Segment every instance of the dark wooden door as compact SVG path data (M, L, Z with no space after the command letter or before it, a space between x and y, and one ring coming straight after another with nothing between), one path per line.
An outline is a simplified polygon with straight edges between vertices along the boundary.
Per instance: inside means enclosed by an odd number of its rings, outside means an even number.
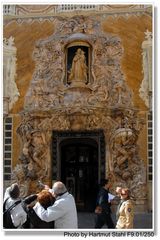
M76 203L78 211L93 211L95 207L97 193L98 179L98 147L97 142L89 139L70 139L69 143L66 141L61 147L61 178L68 188L69 192L71 192L75 198Z

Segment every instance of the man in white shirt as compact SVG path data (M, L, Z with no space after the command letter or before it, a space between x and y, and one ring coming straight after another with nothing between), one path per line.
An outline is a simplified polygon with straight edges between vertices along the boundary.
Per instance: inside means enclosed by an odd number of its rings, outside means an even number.
M58 181L54 184L52 189L48 191L52 191L56 200L54 204L46 209L46 210L37 202L35 206L34 205L34 210L39 217L44 221L48 222L53 221L55 221L55 228L58 229L74 229L78 228L77 213L75 202L74 198L73 197L67 190L64 184L63 183Z

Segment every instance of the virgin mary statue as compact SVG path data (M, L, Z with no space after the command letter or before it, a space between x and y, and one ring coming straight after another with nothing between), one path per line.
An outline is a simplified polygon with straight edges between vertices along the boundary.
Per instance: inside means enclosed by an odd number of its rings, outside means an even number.
M77 82L82 82L86 84L87 82L87 72L88 68L86 64L86 60L84 51L82 49L78 48L75 55L73 59L71 68L69 72L68 83Z

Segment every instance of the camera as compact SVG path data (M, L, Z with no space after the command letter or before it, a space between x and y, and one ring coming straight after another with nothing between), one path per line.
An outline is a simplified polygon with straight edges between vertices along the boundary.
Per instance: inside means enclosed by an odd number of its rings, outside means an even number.
M43 184L40 180L38 182L38 186L41 188L45 188L45 184Z

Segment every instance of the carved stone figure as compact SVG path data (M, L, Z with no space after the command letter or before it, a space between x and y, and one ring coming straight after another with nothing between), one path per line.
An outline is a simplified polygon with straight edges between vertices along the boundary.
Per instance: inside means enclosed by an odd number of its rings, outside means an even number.
M127 179L125 178L130 177L132 178L131 174L129 170L129 168L131 161L132 161L135 150L135 146L133 144L129 144L129 142L133 142L134 144L134 138L133 134L132 136L126 132L124 132L121 136L116 138L114 144L114 152L115 158L114 162L115 172L116 172L121 175L122 179Z
M3 88L4 107L4 114L8 114L9 110L11 110L14 104L18 99L20 95L15 81L16 79L16 63L17 59L16 57L17 53L17 49L16 48L14 45L14 39L11 35L9 39L4 38L3 41L3 63L4 61L3 68L3 83L4 89Z
M143 71L144 77L142 81L141 86L139 90L140 96L144 101L147 107L150 107L151 105L150 95L152 91L152 33L147 30L145 33L145 41L143 41L142 46L142 50L143 50L142 54L143 58Z
M29 184L31 180L29 178L28 180L25 173L25 169L24 165L20 164L17 164L12 173L12 181L18 183L20 190L20 195L23 196L27 196L29 188Z
M32 133L31 144L30 148L32 152L32 161L30 161L30 165L29 168L30 171L36 169L36 174L41 180L45 176L47 169L47 162L45 161L47 153L47 145L45 140L45 136L43 132L36 131Z
M129 187L133 190L132 193L136 198L143 198L146 193L138 193L139 184L137 182L141 183L141 185L145 186L146 182L145 176L146 172L143 161L139 159L138 154L137 143L137 137L133 130L125 128L120 128L116 130L116 134L113 138L111 146L111 152L112 156L110 161L110 167L113 179L115 184L118 183L124 184ZM138 184L137 189L135 189L136 187L136 183ZM144 170L142 173L142 169Z
M78 17L75 17L75 22L76 24L74 26L73 32L77 32L84 33L86 32L86 27L87 29L86 23L84 17L80 16L81 17L76 18Z
M86 60L84 51L82 49L78 48L78 50L77 50L72 62L72 66L69 74L68 82L71 83L75 81L76 82L82 82L86 84L87 82L87 69L88 69L86 64Z
M88 100L89 103L94 105L96 104L101 105L102 103L106 103L108 99L109 95L109 91L108 87L103 83L106 81L98 81L100 82L93 87L93 91L92 94L89 95Z

